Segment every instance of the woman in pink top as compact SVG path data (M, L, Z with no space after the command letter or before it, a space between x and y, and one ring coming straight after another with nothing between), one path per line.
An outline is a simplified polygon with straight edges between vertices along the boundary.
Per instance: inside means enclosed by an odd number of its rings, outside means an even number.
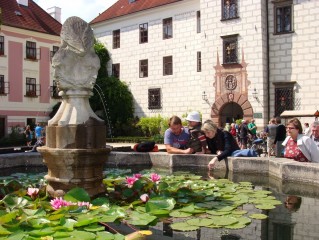
M287 136L283 144L286 147L284 157L295 160L295 161L304 162L319 162L319 151L315 144L313 140L309 138L309 137L302 134L302 126L300 122L297 118L292 118L288 123L286 127Z

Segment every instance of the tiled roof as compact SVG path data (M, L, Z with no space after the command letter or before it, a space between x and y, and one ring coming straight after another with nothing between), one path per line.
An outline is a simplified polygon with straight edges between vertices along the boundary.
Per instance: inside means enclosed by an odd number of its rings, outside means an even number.
M53 35L60 35L62 25L48 13L31 0L28 0L28 6L19 5L16 0L0 0L0 7L2 12L0 18L0 23L3 25L34 31L48 34Z
M129 0L119 0L109 8L102 13L90 22L90 24L93 24L101 22L118 17L145 10L165 5L181 1L183 0L135 0L134 2L130 3L129 4Z

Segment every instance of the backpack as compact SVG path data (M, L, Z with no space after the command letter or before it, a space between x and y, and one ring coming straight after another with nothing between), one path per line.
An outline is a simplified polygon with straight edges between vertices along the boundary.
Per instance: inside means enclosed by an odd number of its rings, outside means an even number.
M134 150L138 152L145 152L156 151L157 147L156 145L155 147L155 142L153 141L145 141L147 142L142 142L137 144L134 146Z

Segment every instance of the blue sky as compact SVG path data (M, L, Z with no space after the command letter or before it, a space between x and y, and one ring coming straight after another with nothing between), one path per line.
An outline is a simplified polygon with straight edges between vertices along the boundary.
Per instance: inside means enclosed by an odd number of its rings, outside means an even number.
M87 22L89 22L116 2L118 0L78 0L74 1L68 0L34 0L37 4L45 10L52 7L56 6L61 8L61 17L62 23L69 17L73 16L77 16L81 18Z

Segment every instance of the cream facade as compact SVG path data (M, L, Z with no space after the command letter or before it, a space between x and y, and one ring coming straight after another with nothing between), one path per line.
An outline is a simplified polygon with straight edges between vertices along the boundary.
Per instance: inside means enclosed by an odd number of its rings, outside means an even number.
M112 74L112 64L119 66L119 78L128 84L135 99L135 114L140 117L161 115L166 116L176 115L183 116L191 110L199 110L203 115L203 119L212 118L222 126L226 123L238 118L255 118L260 130L266 125L271 117L277 116L286 110L311 111L315 112L319 107L319 91L317 78L319 55L318 47L319 25L318 16L319 2L315 0L303 1L298 0L288 1L262 1L258 0L242 1L230 1L236 4L237 13L234 17L224 16L227 1L200 0L184 0L105 20L91 25L98 40L104 43L110 53L111 59L108 69ZM172 38L163 39L163 23L167 18L172 18ZM140 43L140 25L148 23L148 42ZM172 75L164 75L164 59L168 55L172 60ZM140 60L148 60L148 77L141 77ZM115 30L120 30L120 48L113 48ZM158 106L153 109L152 98L156 100L160 99ZM201 72L197 69L199 61L197 53L200 52ZM308 122L313 121L314 117L300 118ZM235 61L226 62L228 57L236 57ZM198 11L200 15L200 33L198 29ZM284 18L287 14L290 25Z

